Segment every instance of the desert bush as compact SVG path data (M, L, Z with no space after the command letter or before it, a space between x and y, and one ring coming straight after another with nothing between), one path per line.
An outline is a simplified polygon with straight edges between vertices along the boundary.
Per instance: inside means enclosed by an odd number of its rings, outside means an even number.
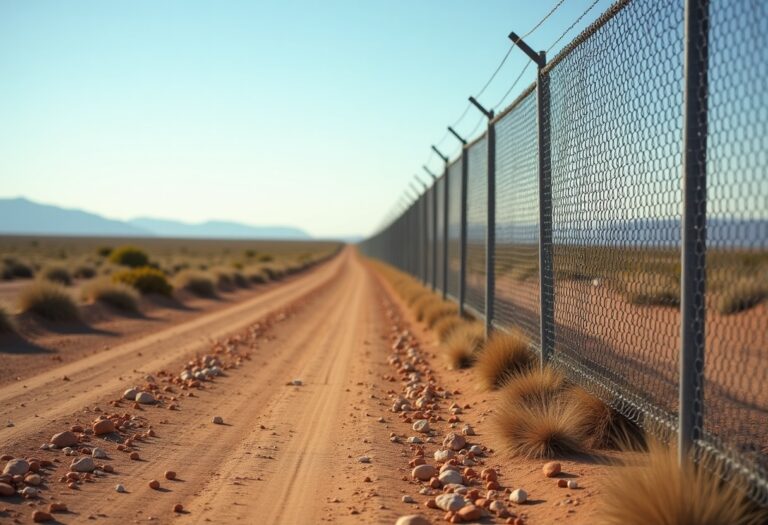
M0 306L0 334L6 334L15 332L15 327L13 322L10 316L3 307Z
M284 277L286 273L284 268L276 265L265 265L261 267L266 274L267 274L270 280L278 280Z
M542 368L533 368L515 375L505 382L500 391L502 397L514 400L519 404L546 403L560 396L567 386L565 377L561 372L550 367Z
M75 278L84 279L89 279L95 277L96 273L97 273L94 267L87 265L79 265L74 269L73 275Z
M113 248L108 246L102 246L97 249L97 254L101 257L106 258L110 256L112 254Z
M448 338L455 329L466 322L458 316L447 316L442 318L435 323L434 330L440 342L446 342Z
M482 323L472 322L474 323L465 322L455 328L443 346L443 353L447 360L450 368L455 369L470 367L481 350L485 340L485 329Z
M418 321L424 321L425 316L428 309L432 307L432 305L436 304L440 302L436 295L430 292L422 296L416 300L414 302L412 309Z
M629 426L620 415L600 399L579 386L573 386L563 392L563 396L570 399L584 410L586 429L588 436L588 445L592 448L599 448L614 447L622 443L628 443L633 437Z
M749 309L767 300L768 300L768 284L766 280L768 276L764 278L759 275L754 277L743 277L737 280L733 283L723 287L715 296L716 309L720 314L727 315L738 313Z
M216 297L216 284L213 279L209 274L187 270L178 274L174 280L176 287L187 291L199 297L212 298Z
M257 261L259 262L266 263L272 262L274 261L274 257L272 255L268 254L262 254L257 257Z
M739 484L722 482L721 475L724 471L723 465L706 456L696 464L688 457L681 465L674 447L651 442L648 453L627 453L629 459L613 468L604 482L602 504L598 509L595 522L609 525L645 525L651 523L662 525L756 525L768 523L768 513L765 508L758 509L750 504Z
M83 291L83 296L87 300L100 302L124 311L135 312L139 311L139 296L136 290L126 284L119 282L114 282L108 279L100 279L89 284Z
M529 347L528 341L520 334L516 332L504 332L497 330L491 336L478 356L475 367L480 389L489 390L499 388L512 376L529 371L537 360Z
M231 278L234 285L240 288L247 288L251 285L249 281L244 274L244 273L238 270L234 270L236 271L231 272Z
M34 271L32 267L13 258L7 258L3 260L2 273L2 279L7 280L18 278L32 278L34 275Z
M137 290L142 294L157 294L171 296L172 288L164 273L157 269L146 267L142 267L121 271L113 275L113 281L123 283L132 287Z
M564 397L556 397L546 401L539 399L532 402L523 402L517 397L502 394L499 398L493 420L493 431L499 449L511 455L532 459L551 458L565 455L586 453L585 445L587 437L585 411L576 403Z
M131 246L122 246L113 250L110 255L110 261L121 266L127 266L131 268L138 268L148 266L150 261L148 255L141 249Z
M623 286L625 295L630 303L638 305L657 306L679 306L680 302L680 281L671 275L655 273L638 273L636 274L624 272L620 278L620 286Z
M72 285L72 278L69 272L66 268L58 266L51 266L45 268L41 273L42 279L60 284L66 286Z
M248 268L245 273L246 277L251 283L260 284L266 283L269 279L266 273L260 268Z
M429 329L434 328L437 321L444 317L458 315L458 308L455 304L443 301L430 304L425 310L424 315L424 321Z
M80 319L78 307L73 299L62 285L51 281L39 280L29 285L20 292L19 299L19 307L22 312L30 312L50 321L61 322L74 322Z

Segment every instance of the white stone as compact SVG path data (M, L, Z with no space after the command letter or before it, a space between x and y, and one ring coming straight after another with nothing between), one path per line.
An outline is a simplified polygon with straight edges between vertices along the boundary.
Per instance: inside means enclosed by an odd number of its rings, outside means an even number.
M575 489L579 488L579 485L577 481L572 479L567 481L567 488L571 489Z
M429 432L430 428L429 421L425 419L420 419L413 422L412 429L417 432L424 433Z
M123 398L127 400L135 400L138 393L138 390L135 388L130 388L124 391Z
M10 459L6 464L3 470L3 474L7 474L12 476L19 475L23 475L27 473L30 468L30 463L23 459Z
M121 484L117 484L115 487L115 491L119 493L125 493L126 491L125 487Z
M92 458L88 456L73 460L70 466L70 470L77 472L92 472L95 468L95 464Z
M415 503L414 499L410 496L408 495L406 495L402 497L402 502L407 503Z
M439 479L443 485L454 484L463 484L463 478L461 474L455 470L448 469L439 474Z
M511 492L509 496L509 501L520 504L527 502L528 494L524 489L520 488Z
M435 461L440 462L444 462L454 457L456 453L452 450L436 450L434 453L434 457Z
M456 512L466 505L466 501L465 498L458 494L447 493L445 494L438 495L435 500L438 507L445 511L452 512Z
M108 457L106 452L102 449L98 447L95 447L92 451L91 455L93 458L100 459L105 459Z
M135 398L135 401L141 404L154 404L156 401L153 395L148 392L138 392Z

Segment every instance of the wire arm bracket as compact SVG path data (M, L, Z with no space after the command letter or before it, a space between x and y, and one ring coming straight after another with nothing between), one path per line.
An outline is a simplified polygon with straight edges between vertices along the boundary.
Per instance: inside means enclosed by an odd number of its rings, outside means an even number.
M480 111L491 121L494 117L494 110L488 110L484 107L471 95L468 100L472 104Z
M467 142L464 138L459 135L451 126L446 127L450 133L459 140L462 144L462 145L466 146ZM446 161L447 163L447 158Z
M513 43L515 45L521 49L532 61L536 63L539 68L543 68L546 64L546 59L543 53L537 53L529 46L515 33L511 32L508 37Z

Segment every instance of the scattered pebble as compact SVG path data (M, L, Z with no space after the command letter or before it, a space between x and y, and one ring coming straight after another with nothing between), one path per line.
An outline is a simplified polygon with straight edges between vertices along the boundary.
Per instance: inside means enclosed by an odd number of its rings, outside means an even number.
M435 501L436 505L441 509L448 512L455 512L464 507L467 503L463 496L455 493L447 493L436 496Z
M95 463L91 457L86 456L78 459L73 460L70 466L70 470L77 472L92 472L96 467Z
M430 428L429 421L425 419L421 419L415 421L412 426L412 429L417 432L424 433L429 432Z
M174 505L173 510L176 513L182 513L184 509L182 504L178 503Z
M166 471L164 475L167 480L175 480L176 478L176 472L174 471L169 471L171 470L167 471Z
M140 404L153 404L157 402L154 396L148 392L140 392L135 396L135 401Z
M424 481L428 481L437 474L437 469L431 465L423 464L417 466L413 468L412 473L412 477L419 480Z
M212 423L214 424L221 425L224 423L223 418L220 416L214 416L212 419Z
M115 426L113 422L109 419L102 419L93 423L92 428L94 435L102 435L110 433L115 432Z
M426 518L421 515L406 515L398 518L395 525L431 525L431 522Z
M525 503L527 501L528 495L524 489L520 488L521 489L516 489L511 492L509 496L509 501L519 504Z
M159 481L155 480L151 480L148 484L151 489L157 490L160 488L160 484Z
M70 447L78 444L78 438L76 434L70 431L67 431L55 434L50 440L51 444L58 448Z
M541 468L545 476L551 478L557 476L561 471L561 463L553 461L552 462L548 462Z
M124 392L123 397L124 399L132 401L136 399L137 394L139 393L137 389L133 388L129 388Z
M106 459L108 456L106 452L102 449L98 447L94 447L92 450L91 455L93 458L100 459Z
M358 462L363 463L371 463L371 458L368 456L361 456L358 458Z
M125 487L121 484L117 484L115 487L115 491L119 493L125 493L126 491Z
M10 459L6 464L3 470L3 474L7 474L12 476L19 475L23 475L27 473L30 469L30 463L23 459Z
M401 497L403 503L415 503L414 499L409 495L405 495Z
M35 510L32 514L32 518L34 522L39 523L47 522L53 520L53 517L48 513L44 511L40 510Z
M575 489L579 488L579 485L577 481L572 479L567 481L567 488L571 489Z

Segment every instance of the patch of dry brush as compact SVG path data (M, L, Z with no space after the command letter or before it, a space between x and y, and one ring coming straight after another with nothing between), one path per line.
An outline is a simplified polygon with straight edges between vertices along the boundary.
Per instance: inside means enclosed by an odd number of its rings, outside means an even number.
M86 300L99 302L124 311L131 312L137 312L139 309L139 293L131 287L123 283L117 282L113 282L107 278L103 278L90 284L83 291L83 295Z
M80 313L74 300L62 285L47 281L41 280L28 285L21 291L18 300L21 312L30 312L50 321L59 322L75 322L80 320Z
M516 332L504 332L496 330L485 344L476 361L475 367L478 384L482 390L490 390L499 388L513 376L530 370L536 361L533 353L529 347L528 341L520 334Z
M444 344L442 350L450 368L454 369L465 368L473 365L485 342L485 328L483 324L478 322L470 322L462 321L451 333Z

